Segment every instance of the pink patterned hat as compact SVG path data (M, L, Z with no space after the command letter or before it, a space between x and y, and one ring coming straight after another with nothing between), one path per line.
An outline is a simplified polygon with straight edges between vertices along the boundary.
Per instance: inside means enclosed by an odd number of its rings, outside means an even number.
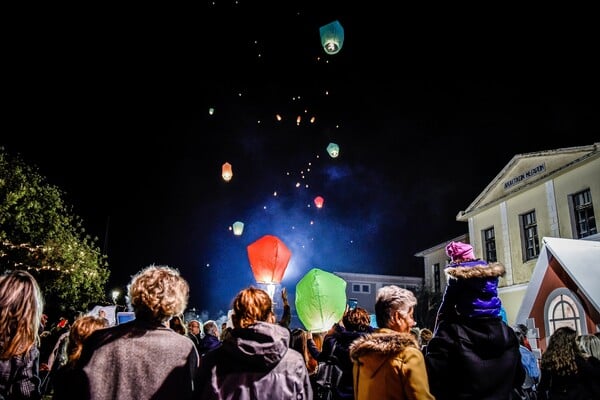
M446 247L446 253L453 261L460 260L471 260L475 259L474 255L473 248L470 244L459 242L450 242Z

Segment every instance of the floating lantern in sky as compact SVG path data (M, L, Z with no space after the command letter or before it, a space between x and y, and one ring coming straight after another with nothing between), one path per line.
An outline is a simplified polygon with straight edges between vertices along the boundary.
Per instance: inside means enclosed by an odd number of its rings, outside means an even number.
M339 153L339 146L335 143L329 143L329 145L327 147L327 151L330 156L330 157L334 158L338 157Z
M338 53L341 49L343 45L344 39L344 30L342 26L339 21L335 20L335 21L320 27L319 31L322 45L326 53L332 55Z
M222 165L222 178L227 182L229 182L232 178L233 174L232 171L232 167L230 163L226 162Z
M323 207L324 199L322 196L317 196L316 198L315 196L314 202L317 208L321 208Z
M244 223L240 221L235 221L232 226L234 235L239 236L243 233L244 225Z
M291 257L291 252L283 242L278 237L271 235L266 235L247 246L247 252L250 265L257 283L267 284L267 290L272 298L276 285L280 283L282 279L288 264Z
M296 292L295 303L297 314L306 330L313 332L323 332L328 330L337 322L341 319L345 311L346 305L346 282L341 278L331 273L317 268L313 268L296 284Z
M210 107L208 111L209 113L209 115L213 115L215 110L214 109L213 107Z

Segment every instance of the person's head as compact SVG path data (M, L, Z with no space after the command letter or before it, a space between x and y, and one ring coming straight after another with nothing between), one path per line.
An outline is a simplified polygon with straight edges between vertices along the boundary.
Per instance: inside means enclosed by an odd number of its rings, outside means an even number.
M366 332L370 330L370 315L367 310L361 307L356 307L356 308L348 310L344 315L342 319L343 324L346 329L350 331L362 332Z
M451 258L452 262L457 262L473 260L475 259L473 248L470 244L465 243L461 242L450 242L446 247L446 254Z
M183 317L180 315L174 315L169 322L169 323L170 328L179 333L183 335L187 335L187 330L186 326L183 321Z
M67 350L68 364L73 365L80 357L83 345L83 341L93 332L98 329L109 327L109 321L104 317L89 315L79 317L75 320L70 329Z
M541 363L541 367L549 370L561 375L574 373L578 369L575 361L576 355L581 354L576 341L577 333L573 328L564 326L555 330L550 337L546 351L542 354Z
M196 336L200 335L201 331L200 326L201 326L199 321L195 319L193 319L188 322L188 331L192 334Z
M3 346L0 350L0 358L6 359L26 352L39 342L39 332L44 304L42 292L35 278L28 272L21 270L14 270L0 276L0 342Z
M522 332L521 330L517 328L513 328L514 331L520 345L525 346L525 343L526 337Z
M424 328L420 330L419 341L419 345L423 346L427 345L431 339L433 335L433 333L430 329L426 328Z
M205 335L210 335L214 336L218 338L220 337L220 334L217 323L213 320L209 320L204 323L203 328Z
M100 309L98 313L98 316L101 317L106 318L106 311L104 309Z
M519 331L526 337L527 337L528 329L526 325L521 323L522 324L518 324L513 327L513 330L518 331Z
M253 287L249 287L240 291L233 300L233 308L232 321L235 328L245 328L259 321L268 322L274 322L274 316L272 310L272 302L270 297L267 292L261 289Z
M577 341L579 348L586 357L592 356L600 360L600 337L598 337L593 334L585 334L577 337Z
M156 322L163 324L170 320L173 316L184 313L189 297L189 285L176 269L166 266L160 266L152 265L143 269L134 276L128 286L128 293L127 300L135 313L136 319L145 320Z
M383 287L378 290L376 298L375 310L377 325L381 328L388 328L400 332L410 332L410 329L416 324L413 318L414 308L418 302L415 296L410 290L393 285Z

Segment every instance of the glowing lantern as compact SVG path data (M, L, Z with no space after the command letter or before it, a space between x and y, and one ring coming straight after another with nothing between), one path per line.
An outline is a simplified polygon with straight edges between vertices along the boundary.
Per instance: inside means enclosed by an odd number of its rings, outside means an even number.
M232 226L234 235L239 236L243 233L244 225L244 223L240 221L235 221Z
M274 285L278 284L281 282L291 256L291 252L283 242L275 236L271 235L266 235L247 246L247 252L250 265L257 283L262 283L267 285L270 296L274 290Z
M297 314L306 329L312 332L323 332L328 330L337 322L342 318L346 308L346 282L341 278L333 274L314 267L296 284L296 292L295 303Z
M339 21L335 20L335 21L320 27L319 31L322 45L324 50L327 54L332 55L338 53L341 49L343 45L344 39L344 30L342 26Z
M319 196L317 196L314 200L314 202L317 208L321 208L323 207L324 199L323 197Z
M329 145L327 147L327 151L331 158L337 158L339 154L339 146L335 143L329 143Z
M222 178L227 182L229 182L232 178L233 174L232 171L232 167L230 163L226 162L222 165Z
M215 108L210 107L208 111L209 113L209 115L213 115L215 110L213 109Z

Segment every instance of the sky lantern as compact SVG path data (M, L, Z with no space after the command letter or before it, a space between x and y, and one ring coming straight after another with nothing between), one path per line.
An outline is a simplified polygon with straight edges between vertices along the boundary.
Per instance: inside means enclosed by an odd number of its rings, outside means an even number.
M315 196L314 202L317 208L322 208L324 203L324 198L321 196L317 196L316 198Z
M339 145L335 143L331 142L333 143L329 143L327 147L327 151L331 158L337 158L339 155Z
M243 233L244 225L244 223L240 221L235 221L232 226L234 235L239 236Z
M225 162L222 166L222 178L227 182L229 182L232 178L233 175L231 163Z
M341 278L331 273L317 268L313 268L296 284L296 292L295 303L297 314L306 330L313 332L322 332L327 331L337 322L342 318L346 308L346 282Z
M281 282L291 256L291 252L288 248L278 237L271 235L266 235L247 246L247 252L250 265L257 283L266 284L270 296L273 297L275 286Z
M343 45L344 39L344 30L338 19L328 24L324 25L319 28L319 32L322 46L327 54L332 55L337 54L341 49Z

